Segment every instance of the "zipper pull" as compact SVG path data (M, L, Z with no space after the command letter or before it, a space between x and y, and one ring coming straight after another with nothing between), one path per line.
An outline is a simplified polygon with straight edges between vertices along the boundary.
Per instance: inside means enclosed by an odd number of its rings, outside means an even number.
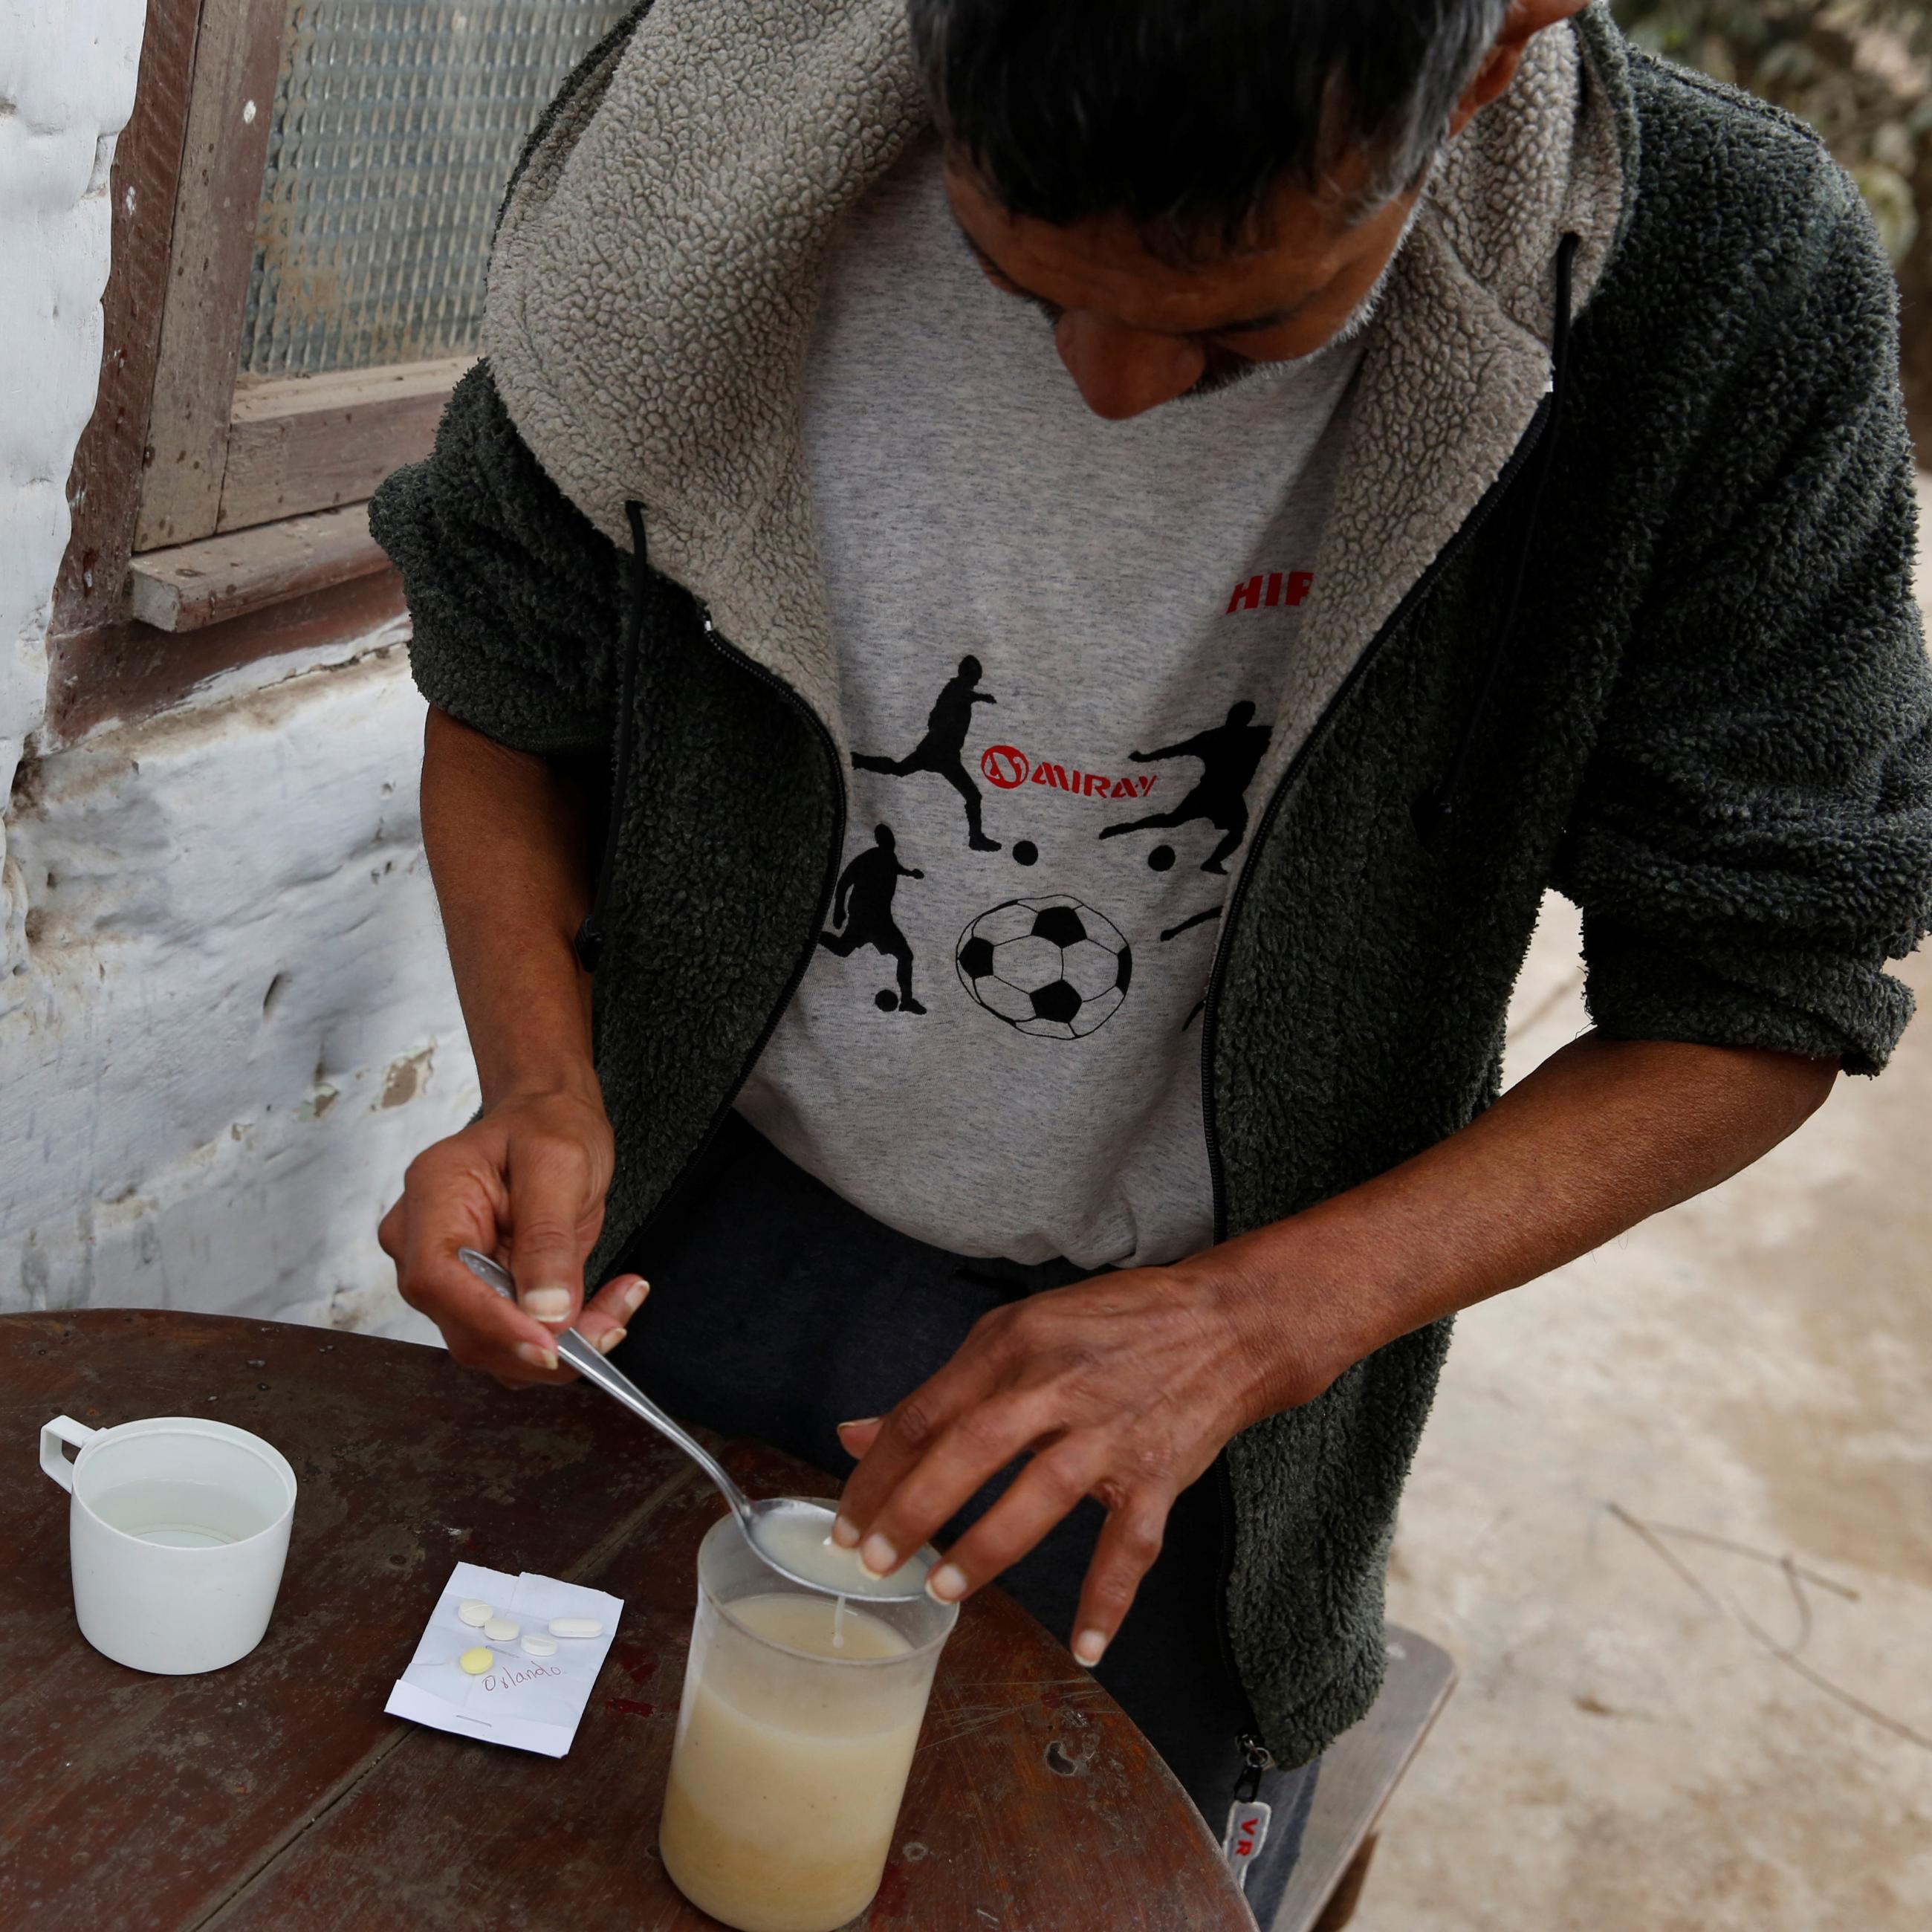
M1244 1766L1228 1814L1222 1846L1222 1857L1238 1885L1244 1889L1247 1873L1265 1845L1271 1821L1271 1806L1258 1800L1262 1774L1274 1767L1274 1759L1257 1735L1246 1732L1238 1739Z
M1236 1786L1236 1802L1241 1804L1252 1803L1258 1796L1262 1773L1274 1768L1275 1760L1257 1733L1249 1732L1240 1735L1238 1742L1243 1754L1244 1768Z

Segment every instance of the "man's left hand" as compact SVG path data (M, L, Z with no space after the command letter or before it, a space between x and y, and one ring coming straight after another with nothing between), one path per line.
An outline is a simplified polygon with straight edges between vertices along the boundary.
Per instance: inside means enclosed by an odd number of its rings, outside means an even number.
M862 1461L847 1484L835 1537L880 1574L926 1544L983 1484L1024 1454L1031 1457L1000 1498L948 1552L928 1581L934 1595L954 1600L996 1577L1090 1495L1108 1511L1085 1580L1072 1648L1079 1661L1091 1666L1113 1638L1158 1551L1174 1498L1207 1471L1230 1437L1264 1415L1313 1398L1350 1359L1298 1359L1277 1293L1251 1274L1238 1241L1173 1266L1121 1270L1009 1304L980 1318L951 1361L884 1417L843 1426L841 1439Z
M1029 1463L928 1580L938 1596L961 1596L992 1580L1090 1494L1108 1511L1085 1582L1073 1648L1082 1663L1097 1661L1157 1553L1172 1498L1205 1472L1228 1438L1265 1416L1310 1402L1348 1366L1391 1340L1546 1273L1740 1169L1792 1131L1826 1097L1838 1063L1774 1050L1606 1038L1592 1032L1561 1048L1466 1126L1370 1180L1177 1264L1113 1273L1007 1306L981 1319L952 1361L884 1418L841 1431L860 1465L848 1484L838 1537L881 1571L925 1544L983 1484L1023 1453Z

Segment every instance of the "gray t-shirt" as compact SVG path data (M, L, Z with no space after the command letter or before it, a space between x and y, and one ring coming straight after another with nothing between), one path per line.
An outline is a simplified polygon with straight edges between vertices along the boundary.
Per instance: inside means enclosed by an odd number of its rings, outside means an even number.
M1229 879L1260 805L1252 783L1269 740L1330 496L1360 339L1118 424L1090 413L1058 358L1046 320L984 279L946 205L936 143L920 143L860 205L836 242L804 377L803 430L853 759L846 864L822 944L738 1105L784 1154L874 1218L952 1251L1035 1262L1060 1254L1084 1266L1172 1262L1211 1240L1210 1186L1201 1114L1201 1007Z

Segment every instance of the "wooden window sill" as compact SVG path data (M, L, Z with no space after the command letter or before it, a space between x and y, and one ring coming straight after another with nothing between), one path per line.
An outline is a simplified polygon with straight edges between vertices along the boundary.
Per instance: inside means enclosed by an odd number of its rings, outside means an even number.
M191 632L382 570L388 561L368 531L366 501L135 556L130 563L130 610L136 620L170 634Z
M366 500L394 468L428 456L450 392L475 358L461 357L362 370L265 380L243 377L235 389L217 532L244 530L261 523Z

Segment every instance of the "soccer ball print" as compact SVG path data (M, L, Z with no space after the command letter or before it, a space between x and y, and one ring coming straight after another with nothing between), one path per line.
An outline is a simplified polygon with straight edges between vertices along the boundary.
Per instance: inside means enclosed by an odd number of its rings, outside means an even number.
M1011 899L980 914L968 925L958 942L955 958L961 982L978 1005L1023 1034L1036 1037L1071 1040L1083 1037L1102 1025L1123 1004L1132 977L1132 952L1124 934L1106 916L1069 895Z

